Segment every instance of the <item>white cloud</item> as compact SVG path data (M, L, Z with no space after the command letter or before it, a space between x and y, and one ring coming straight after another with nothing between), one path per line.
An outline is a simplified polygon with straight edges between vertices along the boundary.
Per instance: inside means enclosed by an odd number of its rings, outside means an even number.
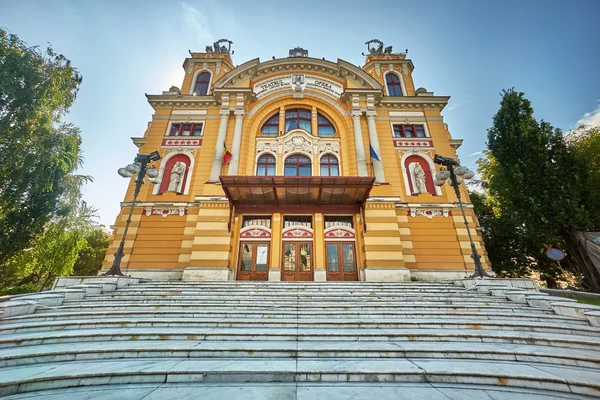
M192 6L182 1L181 5L184 11L184 18L186 26L196 36L196 40L202 43L209 42L207 43L212 43L213 39L213 35L208 25L208 19L199 10Z
M472 157L478 155L483 155L483 151L479 151L469 154L468 158L469 157Z
M585 113L582 118L577 121L577 126L583 125L600 126L600 102L596 106L592 112Z

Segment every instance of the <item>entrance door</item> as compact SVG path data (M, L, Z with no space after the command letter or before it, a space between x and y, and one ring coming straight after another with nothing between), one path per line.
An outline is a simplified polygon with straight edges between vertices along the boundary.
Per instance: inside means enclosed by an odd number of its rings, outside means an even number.
M268 281L268 270L267 272L269 249L269 243L261 242L240 242L240 248L239 265L238 267L237 280L243 280Z
M283 247L283 252L282 281L313 281L312 252L312 242L284 242Z
M358 279L354 247L354 243L348 242L326 242L326 248L327 252L326 256L327 268L327 281L357 281Z

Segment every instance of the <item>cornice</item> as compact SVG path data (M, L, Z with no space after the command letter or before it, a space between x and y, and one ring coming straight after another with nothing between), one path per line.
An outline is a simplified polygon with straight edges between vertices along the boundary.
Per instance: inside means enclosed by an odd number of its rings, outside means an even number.
M214 96L177 95L151 95L145 94L149 103L154 109L158 108L171 107L194 108L212 106L217 106L221 101Z
M380 65L384 64L401 65L406 64L410 70L411 73L414 69L414 65L410 59L399 60L385 59L381 59L377 60L373 60L365 64L362 68L365 69L365 70L375 66L376 64L380 64Z
M247 76L251 77L255 75L257 66L261 63L259 58L255 58L244 63L234 68L216 81L213 86L214 89L218 89L223 88L227 85L231 85L235 83L236 80L241 79Z
M399 97L385 96L380 99L378 106L390 108L411 109L418 108L428 109L443 110L448 103L450 96L403 96Z
M197 64L205 64L203 63L212 64L216 64L221 63L230 69L234 69L234 65L230 63L230 62L223 58L211 58L207 57L201 58L193 57L189 57L184 60L184 62L182 66L186 71L189 64L191 63L192 65Z

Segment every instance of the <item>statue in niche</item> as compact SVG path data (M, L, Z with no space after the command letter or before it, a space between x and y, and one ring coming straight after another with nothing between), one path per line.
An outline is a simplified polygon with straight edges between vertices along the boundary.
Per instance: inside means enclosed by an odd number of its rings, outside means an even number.
M427 193L425 172L419 163L415 163L415 166L413 170L414 175L414 179L413 190L416 193Z
M170 180L168 188L168 192L172 192L181 193L182 191L182 187L183 179L186 168L186 164L178 160L174 165L170 175Z

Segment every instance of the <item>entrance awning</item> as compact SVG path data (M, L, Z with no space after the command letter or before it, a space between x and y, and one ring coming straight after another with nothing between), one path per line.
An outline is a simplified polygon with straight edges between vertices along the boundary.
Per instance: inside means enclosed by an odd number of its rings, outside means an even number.
M358 177L354 176L330 177L319 177L315 176L303 177L294 177L276 176L272 177L254 176L221 176L220 178L225 194L237 212L247 213L260 212L312 212L345 213L350 214L359 212L367 199L374 182L375 177Z

